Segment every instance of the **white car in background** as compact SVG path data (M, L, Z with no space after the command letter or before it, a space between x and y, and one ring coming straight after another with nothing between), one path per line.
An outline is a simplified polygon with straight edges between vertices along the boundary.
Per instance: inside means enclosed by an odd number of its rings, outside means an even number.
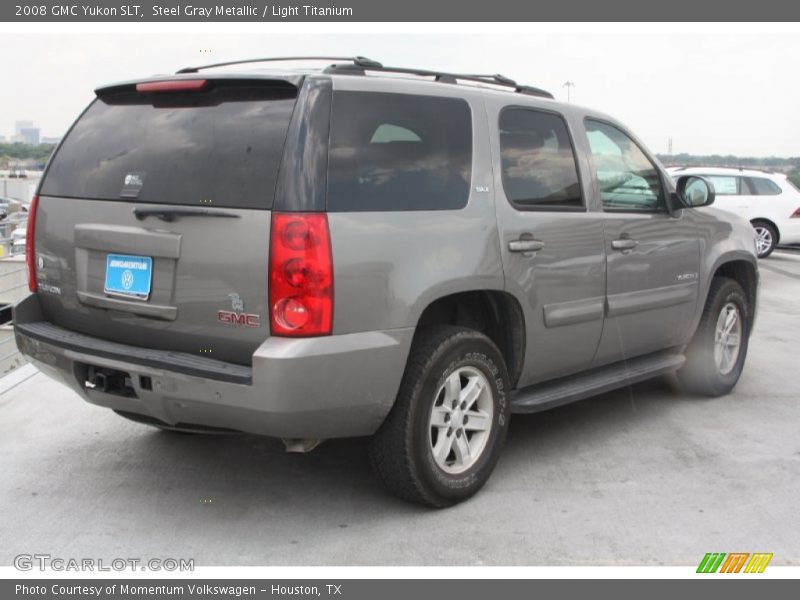
M673 167L666 169L673 178L685 175L699 175L705 177L714 185L716 196L714 206L737 214L749 220L755 229L757 236L757 253L760 259L769 256L778 244L800 244L800 191L787 178L785 174L752 169L691 167Z
M12 240L11 255L25 255L26 239L26 233L27 235L26 227L19 227L12 232Z

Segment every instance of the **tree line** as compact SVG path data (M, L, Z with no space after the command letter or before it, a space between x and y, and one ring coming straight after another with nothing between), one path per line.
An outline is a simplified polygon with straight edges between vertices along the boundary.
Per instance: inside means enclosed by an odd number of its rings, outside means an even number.
M30 166L44 166L55 147L55 144L44 144L34 145L17 142L0 142L0 168L5 169L19 162L30 163L34 163Z
M800 187L800 156L790 157L743 157L732 155L692 155L685 153L671 155L661 154L657 156L662 163L667 166L681 166L690 167L694 166L713 167L752 168L779 171L785 173L795 186Z
M788 177L796 186L800 187L800 156L792 157L743 157L732 155L692 155L685 153L670 155L658 155L659 160L666 166L743 167L777 170L787 173ZM43 167L55 147L55 144L45 144L33 145L17 142L10 143L0 143L0 169L6 169L18 162L28 163L32 167Z
M692 155L685 153L670 155L659 153L658 157L665 165L674 166L703 166L732 167L745 167L782 170L800 168L800 156L792 157L744 157L732 155Z

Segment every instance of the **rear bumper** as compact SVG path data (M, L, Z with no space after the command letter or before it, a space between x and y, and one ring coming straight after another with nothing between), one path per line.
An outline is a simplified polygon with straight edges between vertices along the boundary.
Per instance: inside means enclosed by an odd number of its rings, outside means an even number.
M779 225L779 244L800 244L800 218L786 219L780 227Z
M414 331L410 328L301 339L269 338L254 353L251 368L192 355L151 350L114 343L69 331L46 322L41 314L37 297L32 294L15 307L15 333L18 347L42 372L72 388L91 403L118 410L152 417L170 425L203 425L283 438L328 438L370 435L376 431L392 406L401 380ZM87 366L103 367L130 373L135 395L125 396L88 389L84 385ZM150 378L150 390L143 387L142 377Z

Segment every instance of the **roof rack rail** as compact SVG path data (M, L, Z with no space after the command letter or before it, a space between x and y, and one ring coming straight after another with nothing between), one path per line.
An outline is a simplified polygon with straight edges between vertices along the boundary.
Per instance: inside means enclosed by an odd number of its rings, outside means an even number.
M424 77L433 77L437 82L456 84L461 80L513 88L515 92L535 96L553 99L554 97L550 92L536 87L520 84L512 79L499 74L487 75L465 74L412 68L351 64L342 65L334 64L325 69L326 73L362 74L366 71L373 71L414 75Z
M737 167L741 171L747 170L752 171L761 172L767 174L775 174L775 171L767 167L742 166Z
M776 174L776 170L762 167L739 165L733 166L707 163L707 164L686 165L671 167L667 168L673 168L675 172L690 169L726 169L734 171L748 171L761 172L767 174Z
M196 73L201 70L227 66L267 62L310 61L345 61L344 63L332 64L325 69L325 73L359 74L363 75L368 71L405 74L423 77L433 77L437 82L456 84L460 81L467 81L511 88L517 93L553 99L553 95L545 90L536 87L520 84L514 80L499 74L485 75L463 74L412 68L395 67L385 66L379 62L362 56L348 57L320 56L295 56L293 57L271 57L223 62L193 67L186 67L179 70L175 74Z
M227 66L265 62L284 62L304 60L309 61L347 61L351 63L356 67L365 68L378 69L382 68L381 63L362 56L349 57L315 56L297 56L293 57L271 57L230 61L192 67L186 67L176 71L176 74L196 73L201 70Z

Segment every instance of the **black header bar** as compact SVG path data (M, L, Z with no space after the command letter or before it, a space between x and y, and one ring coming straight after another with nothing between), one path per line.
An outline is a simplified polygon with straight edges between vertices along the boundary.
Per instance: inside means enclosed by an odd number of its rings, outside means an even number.
M339 22L577 22L587 21L608 22L664 21L701 22L783 22L800 20L800 3L783 0L761 0L757 3L738 0L676 0L649 2L638 0L528 0L306 0L275 3L256 0L130 0L130 4L119 0L99 0L75 3L68 0L19 0L0 4L0 21L7 22ZM676 25L676 33L680 31L680 25Z

